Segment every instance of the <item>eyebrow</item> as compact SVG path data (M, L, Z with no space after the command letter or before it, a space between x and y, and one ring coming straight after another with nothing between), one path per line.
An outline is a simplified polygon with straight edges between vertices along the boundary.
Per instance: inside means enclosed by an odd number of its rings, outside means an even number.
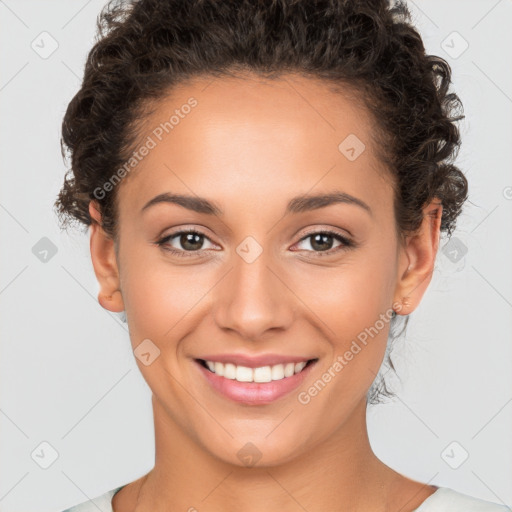
M309 195L304 194L293 198L289 202L286 209L286 214L291 213L301 213L326 207L335 204L349 204L358 206L365 210L372 216L372 209L362 200L344 192L338 191L325 194ZM168 193L163 193L154 197L143 206L141 213L154 205L161 203L168 203L178 205L195 212L203 214L212 215L223 216L224 212L216 203L200 197Z

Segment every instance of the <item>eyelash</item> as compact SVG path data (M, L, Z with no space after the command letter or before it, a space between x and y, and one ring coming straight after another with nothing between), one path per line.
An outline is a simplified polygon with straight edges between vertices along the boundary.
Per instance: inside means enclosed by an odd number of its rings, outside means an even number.
M298 243L303 241L315 235L320 234L330 235L342 243L339 247L325 251L306 251L316 253L316 257L329 256L342 250L345 250L356 246L356 244L351 240L341 235L337 232L329 230L321 230L319 231L312 231L305 234L305 236L300 239ZM165 244L172 239L183 234L188 234L190 233L202 236L209 240L209 238L204 234L194 229L185 229L166 236L155 243L164 250L169 252L179 257L188 257L195 256L202 251L201 250L195 251L187 251L166 247Z

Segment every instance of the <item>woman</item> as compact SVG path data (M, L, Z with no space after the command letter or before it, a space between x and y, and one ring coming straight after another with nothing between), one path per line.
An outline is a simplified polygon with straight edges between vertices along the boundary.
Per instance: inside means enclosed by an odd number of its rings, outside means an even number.
M143 0L109 4L101 15L99 39L88 56L82 87L69 105L63 124L63 142L71 157L71 169L55 204L65 223L74 218L90 229L91 258L100 287L99 302L107 311L125 312L137 365L151 389L155 425L156 459L154 468L141 478L67 510L130 512L189 510L260 512L266 510L422 511L502 511L510 509L462 494L450 488L430 486L397 473L374 455L367 436L366 407L387 393L384 382L375 378L387 354L389 331L418 307L431 279L441 231L451 234L468 192L463 172L450 163L461 141L451 109L461 103L448 90L451 69L443 59L426 55L419 33L409 24L407 8L380 0L366 2L287 0L228 2L217 0Z

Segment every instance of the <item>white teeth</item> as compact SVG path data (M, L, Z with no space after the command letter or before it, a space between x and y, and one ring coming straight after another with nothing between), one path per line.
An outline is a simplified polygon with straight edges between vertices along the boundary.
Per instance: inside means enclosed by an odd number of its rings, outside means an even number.
M284 368L284 375L285 377L289 377L293 375L295 371L295 364L293 363L287 363Z
M306 363L306 362L295 363L295 373L299 373L305 367Z
M234 364L228 363L224 365L224 372L223 376L226 378L233 380L236 379L236 367Z
M266 366L264 367L259 367L254 369L253 374L253 378L254 382L270 382L272 379L272 375L271 368L270 366Z
M236 366L236 374L235 378L237 381L244 382L249 382L253 381L253 369L251 368L240 366Z
M213 372L220 376L241 382L259 382L263 383L282 379L293 375L302 371L308 362L305 361L295 363L279 364L272 366L267 366L252 368L235 365L231 363L224 364L219 362L206 361L207 367Z
M219 375L219 376L223 376L224 370L224 366L223 364L219 362L215 362L214 365L215 365L214 367L215 373Z
M281 364L271 367L271 375L269 380L279 380L283 379L285 375L284 366Z

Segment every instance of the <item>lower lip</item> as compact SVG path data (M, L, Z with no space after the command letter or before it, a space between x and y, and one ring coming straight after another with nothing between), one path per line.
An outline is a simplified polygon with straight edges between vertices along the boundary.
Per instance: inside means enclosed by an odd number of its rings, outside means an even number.
M289 393L298 387L304 380L315 365L317 361L313 361L306 366L302 371L289 377L274 381L264 383L248 382L240 382L234 379L229 379L220 376L204 367L199 361L195 360L195 363L212 387L224 396L236 402L252 405L262 405L271 403Z

